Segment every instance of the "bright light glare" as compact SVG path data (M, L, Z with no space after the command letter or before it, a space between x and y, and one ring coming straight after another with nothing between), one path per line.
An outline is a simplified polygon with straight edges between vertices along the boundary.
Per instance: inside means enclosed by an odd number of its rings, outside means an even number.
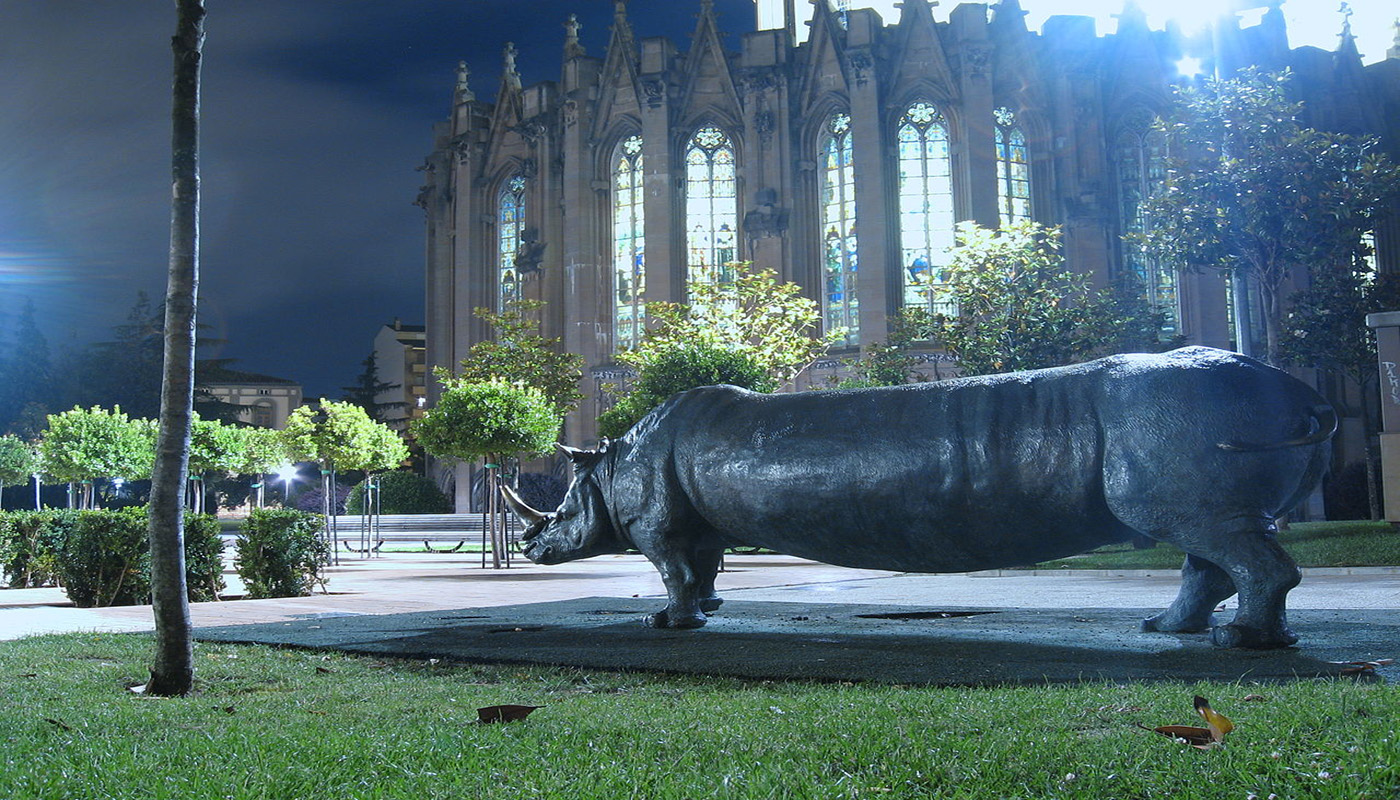
M296 477L297 471L294 465L290 464L285 464L277 468L277 478L287 483Z
M1194 78L1200 76L1204 72L1202 59L1193 57L1184 57L1176 62L1176 66L1179 73L1183 76L1190 78Z

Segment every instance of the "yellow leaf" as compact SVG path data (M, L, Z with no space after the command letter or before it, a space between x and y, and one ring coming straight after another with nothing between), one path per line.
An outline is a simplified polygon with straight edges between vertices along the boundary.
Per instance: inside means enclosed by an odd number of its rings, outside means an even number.
M1227 717L1213 710L1206 699L1200 696L1196 696L1193 701L1196 711L1205 719L1215 741L1219 741L1234 728L1233 722Z

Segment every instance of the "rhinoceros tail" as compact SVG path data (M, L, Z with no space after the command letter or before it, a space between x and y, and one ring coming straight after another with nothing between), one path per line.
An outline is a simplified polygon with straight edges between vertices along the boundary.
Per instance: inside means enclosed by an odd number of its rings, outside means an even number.
M1331 438L1338 428L1338 417L1331 404L1319 403L1309 408L1309 432L1300 437L1272 442L1221 442L1216 445L1220 448L1228 451L1251 452L1315 445L1326 441Z

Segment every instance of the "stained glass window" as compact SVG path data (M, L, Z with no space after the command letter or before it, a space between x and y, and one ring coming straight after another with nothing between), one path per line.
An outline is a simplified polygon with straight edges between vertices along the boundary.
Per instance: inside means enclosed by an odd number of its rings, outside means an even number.
M515 262L525 225L525 179L517 174L506 181L498 198L498 310L503 311L521 298L521 283Z
M822 147L822 252L824 275L824 302L823 311L826 330L847 329L845 344L858 344L857 255L856 214L852 141L849 114L836 114L827 124Z
M998 108L995 112L995 140L997 159L999 221L1003 228L1017 222L1027 222L1031 220L1030 193L1030 166L1027 146L1023 131L1016 123L1015 114L1006 108Z
M642 139L634 135L623 140L616 149L612 165L612 194L614 298L614 345L619 350L635 347L640 338L644 319L643 295L645 290L643 170Z
M732 281L732 270L728 265L737 259L738 232L735 151L729 137L717 127L707 126L696 131L687 146L685 155L686 193L687 279L689 283L718 283Z
M938 291L947 281L948 249L953 245L954 225L953 193L947 122L937 108L925 101L910 106L898 121L897 132L898 181L902 267L903 303L908 306L923 306L935 312L955 313L956 307L939 297Z
M1118 187L1120 217L1124 233L1139 233L1150 229L1152 223L1141 207L1145 200L1163 189L1165 184L1166 154L1165 134L1152 126L1152 115L1143 108L1127 117L1116 140L1113 153ZM1125 269L1139 285L1143 296L1155 311L1164 315L1162 336L1172 336L1179 332L1180 318L1178 273L1174 266L1148 255L1137 245L1123 243L1123 263Z

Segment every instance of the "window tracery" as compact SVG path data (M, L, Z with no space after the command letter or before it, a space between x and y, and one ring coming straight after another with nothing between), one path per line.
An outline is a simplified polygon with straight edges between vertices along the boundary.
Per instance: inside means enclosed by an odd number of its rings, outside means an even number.
M853 345L859 342L858 300L856 291L858 262L857 252L855 187L852 139L849 114L839 113L829 119L822 141L822 213L823 313L826 330L846 329L845 345Z
M728 135L716 126L704 126L692 135L685 152L687 275L688 283L728 283L733 277L729 264L736 261L738 236L736 162L734 147Z
M941 112L932 104L920 101L910 105L897 123L898 196L902 266L903 303L907 306L922 306L933 312L954 313L956 309L947 301L939 299L939 291L947 282L948 249L954 244L954 218L952 176L947 122Z
M644 231L643 161L641 136L633 135L621 141L615 150L612 167L612 256L614 279L614 346L620 350L634 347L639 342L644 322L645 262Z

